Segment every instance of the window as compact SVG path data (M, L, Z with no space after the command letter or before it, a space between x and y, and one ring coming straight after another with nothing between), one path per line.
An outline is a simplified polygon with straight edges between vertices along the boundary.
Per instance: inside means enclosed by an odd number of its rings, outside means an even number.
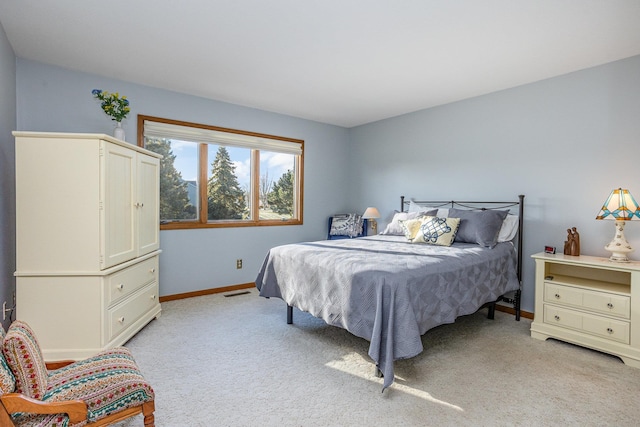
M284 225L302 223L302 177L304 141L295 139L139 115L138 120L139 137L138 145L162 155L160 175L160 213L161 229L201 228L206 227Z

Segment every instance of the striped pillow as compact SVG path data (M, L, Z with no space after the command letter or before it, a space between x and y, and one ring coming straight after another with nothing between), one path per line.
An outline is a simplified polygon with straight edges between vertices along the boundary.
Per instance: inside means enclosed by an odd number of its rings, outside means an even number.
M47 388L48 378L48 373L37 338L31 328L25 323L21 321L15 321L11 325L6 334L3 344L3 352L7 363L15 377L15 387L17 392L41 401Z

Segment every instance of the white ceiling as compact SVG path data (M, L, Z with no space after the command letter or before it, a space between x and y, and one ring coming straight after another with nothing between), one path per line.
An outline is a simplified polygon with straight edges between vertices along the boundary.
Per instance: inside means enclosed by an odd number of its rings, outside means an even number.
M640 54L640 0L169 0L0 0L0 21L17 56L62 67L346 127L353 126L512 87Z

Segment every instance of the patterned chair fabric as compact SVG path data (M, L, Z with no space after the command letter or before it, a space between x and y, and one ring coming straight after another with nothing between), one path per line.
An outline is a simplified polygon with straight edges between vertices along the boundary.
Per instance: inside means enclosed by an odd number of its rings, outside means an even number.
M12 324L7 332L3 342L3 352L7 362L15 377L15 386L16 392L41 401L46 390L48 373L46 366L39 344L35 335L31 328L25 322L17 321Z
M15 392L15 378L12 372L7 363L3 353L0 348L0 395L7 393ZM4 342L5 332L4 327L0 323L0 343Z
M29 327L23 322L16 321L10 326L3 343L3 352L7 360L7 364L16 376L16 390L24 394L31 392L30 396L45 402L58 402L72 400L83 400L88 408L87 420L72 427L80 427L123 410L154 400L154 391L141 374L132 355L128 349L122 347L104 351L90 358L76 362L56 370L47 371L35 336ZM69 427L69 420L66 414L42 415L21 413L12 415L16 427ZM45 367L46 377L41 378L41 366Z

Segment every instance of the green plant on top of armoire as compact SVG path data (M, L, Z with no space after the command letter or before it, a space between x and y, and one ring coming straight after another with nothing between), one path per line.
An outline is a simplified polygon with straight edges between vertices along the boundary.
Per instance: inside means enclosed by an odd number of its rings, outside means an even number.
M93 88L92 93L95 98L101 101L101 107L106 114L111 117L111 119L117 122L120 122L125 119L130 112L129 101L126 96L122 96L117 92L113 93Z

